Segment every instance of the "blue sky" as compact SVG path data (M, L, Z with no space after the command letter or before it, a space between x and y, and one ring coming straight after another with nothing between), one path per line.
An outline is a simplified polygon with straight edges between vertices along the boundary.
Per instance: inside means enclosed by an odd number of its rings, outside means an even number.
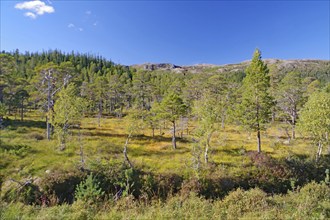
M12 51L17 48L22 52L28 51L32 52L53 49L59 49L65 52L73 51L100 55L117 63L128 65L149 62L157 63L162 62L167 62L179 65L190 65L200 63L222 64L235 63L250 59L255 48L259 48L262 52L264 58L295 59L330 59L329 30L330 10L329 1L196 1L63 1L50 0L24 1L1 0L1 50Z

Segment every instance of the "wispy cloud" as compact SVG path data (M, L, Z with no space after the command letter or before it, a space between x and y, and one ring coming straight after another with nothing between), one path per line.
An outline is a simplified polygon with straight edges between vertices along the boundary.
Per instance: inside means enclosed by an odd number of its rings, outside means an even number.
M98 21L97 21L93 23L93 26L97 26L98 25Z
M54 13L55 11L54 7L51 6L46 4L45 2L38 0L34 0L32 1L27 1L19 3L18 2L15 6L16 9L22 10L26 10L29 11L24 14L26 16L34 19L46 13Z
M85 13L88 15L91 15L93 13L89 10L88 9Z
M68 28L74 28L76 26L74 24L70 23L69 25L68 23Z
M78 31L82 32L84 29L81 27L75 27L77 26L72 23L69 23L67 26L68 28L73 29L76 31Z

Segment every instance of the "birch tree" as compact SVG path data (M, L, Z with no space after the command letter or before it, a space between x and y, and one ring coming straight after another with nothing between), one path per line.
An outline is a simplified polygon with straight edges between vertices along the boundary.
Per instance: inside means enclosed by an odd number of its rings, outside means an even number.
M63 87L69 83L70 79L74 76L75 72L74 68L71 62L65 62L58 65L52 63L48 63L43 65L36 68L36 72L39 73L34 80L36 88L40 93L41 97L42 96L46 95L46 102L44 106L47 113L46 122L47 126L46 133L47 139L50 140L51 134L51 129L50 116L54 110L55 97L56 93L60 91Z
M298 113L302 106L304 101L304 97L303 96L304 90L300 74L296 72L290 72L283 78L279 85L278 90L276 94L277 98L277 104L281 110L281 116L286 122L290 124L291 128L291 138L295 140L295 129L298 117Z
M58 93L58 98L54 106L54 112L51 118L51 122L55 128L55 132L59 140L60 146L60 150L64 150L66 147L67 137L70 129L75 123L79 123L82 118L83 112L86 106L85 102L82 98L77 96L76 88L74 84L70 83Z
M304 107L300 113L300 120L298 123L298 128L302 131L308 133L312 138L317 147L316 161L321 157L322 151L324 145L329 144L330 122L330 94L324 91L319 92L317 91L312 94L309 98L307 102Z

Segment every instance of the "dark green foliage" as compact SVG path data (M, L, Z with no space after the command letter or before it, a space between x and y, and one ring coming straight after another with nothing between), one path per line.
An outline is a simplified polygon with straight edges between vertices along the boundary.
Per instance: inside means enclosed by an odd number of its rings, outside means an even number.
M97 179L94 178L92 173L88 175L86 179L79 184L75 190L75 198L76 200L80 200L86 203L91 203L91 204L99 202L104 193L100 187L99 188L100 183L95 180Z
M243 81L243 84L241 88L241 96L240 103L238 106L237 116L239 117L240 123L244 125L246 128L257 132L258 148L258 152L261 152L261 146L260 131L265 129L265 124L269 121L271 112L270 110L273 104L272 98L269 94L270 82L270 78L268 74L269 71L266 64L261 60L261 52L257 49L254 53L251 63L246 70L246 76Z

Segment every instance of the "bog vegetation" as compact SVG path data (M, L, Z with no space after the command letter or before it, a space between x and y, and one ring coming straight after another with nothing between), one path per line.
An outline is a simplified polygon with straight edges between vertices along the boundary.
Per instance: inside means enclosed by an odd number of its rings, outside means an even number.
M1 219L165 219L233 219L240 218L281 219L330 218L330 144L329 140L330 124L330 61L263 61L259 49L254 52L251 62L221 67L211 66L180 67L168 64L131 66L121 66L103 58L84 54L66 54L56 51L22 54L18 52L0 54L0 168L1 198L0 211Z

